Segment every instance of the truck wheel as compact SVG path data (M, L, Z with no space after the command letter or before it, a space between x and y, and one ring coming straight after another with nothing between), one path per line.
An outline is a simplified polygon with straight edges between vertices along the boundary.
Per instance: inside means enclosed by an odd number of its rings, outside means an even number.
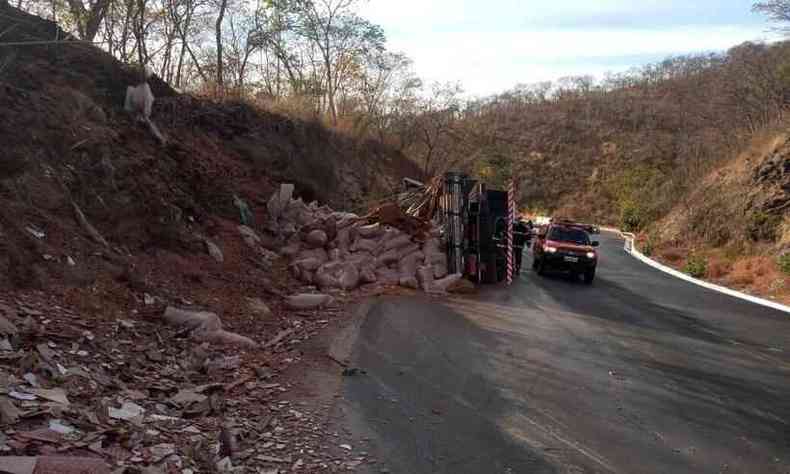
M584 282L589 285L590 283L591 285L593 281L595 276L595 269L593 269L586 272L585 271L584 278Z

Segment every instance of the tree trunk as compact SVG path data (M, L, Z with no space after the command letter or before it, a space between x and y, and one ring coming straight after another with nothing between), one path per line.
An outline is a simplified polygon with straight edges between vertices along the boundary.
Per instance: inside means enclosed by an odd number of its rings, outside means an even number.
M182 79L182 72L185 54L186 52L185 42L182 42L177 66L175 82L177 88L181 89L182 87L181 83Z
M178 88L182 88L183 70L183 66L186 52L189 52L190 56L194 61L199 74L204 82L208 81L191 51L188 42L187 33L191 25L191 21L194 10L192 4L188 4L186 15L182 23L180 18L176 18L176 14L173 12L173 25L181 40L181 50L179 55L179 59L176 76L176 84Z
M145 19L145 15L147 0L138 0L137 5L136 18L134 22L134 31L133 31L136 41L138 60L141 66L146 65L149 59L146 46Z
M246 72L246 69L250 55L253 53L253 49L247 46L244 57L239 70L239 75L237 85L241 91L244 85L244 80Z
M227 0L221 0L219 13L215 25L217 52L217 85L220 90L223 88L223 49L221 27L224 17L227 4Z
M79 34L82 40L93 41L106 14L108 8L110 4L110 0L98 0L92 4L90 10L86 9L85 6L81 0L68 0L69 11L73 16L76 21Z
M330 50L330 46L328 37L329 33L327 33L327 38L325 48L323 52L326 70L327 88L327 97L329 110L331 114L333 125L337 125L337 111L335 101L335 91L333 74L334 74L331 63Z

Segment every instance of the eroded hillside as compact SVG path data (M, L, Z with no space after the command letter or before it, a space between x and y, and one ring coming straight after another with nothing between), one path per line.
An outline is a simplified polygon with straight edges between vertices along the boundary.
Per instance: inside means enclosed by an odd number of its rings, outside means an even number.
M139 75L96 47L75 42L46 43L53 38L68 38L55 24L0 3L0 26L4 42L36 43L0 48L0 207L0 230L3 235L0 251L0 286L47 288L52 284L82 286L105 274L108 265L118 277L137 262L110 263L95 252L107 252L123 258L152 258L176 274L193 265L184 263L185 254L204 253L195 234L222 232L225 220L239 221L236 196L256 213L279 181L296 183L296 195L308 201L317 200L340 209L356 210L368 196L387 194L402 176L417 176L418 171L400 154L374 142L363 142L329 131L319 123L296 120L259 110L241 102L218 103L179 94L155 77L149 81L156 99L152 119L167 137L168 146L160 146L148 130L123 111L125 90ZM77 207L108 244L93 239L75 217ZM79 262L76 266L63 265L68 261Z

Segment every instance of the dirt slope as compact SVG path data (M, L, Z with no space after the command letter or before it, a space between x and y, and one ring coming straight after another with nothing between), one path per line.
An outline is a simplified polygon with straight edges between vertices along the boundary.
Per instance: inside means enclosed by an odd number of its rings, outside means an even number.
M303 122L261 111L242 103L215 103L179 94L155 77L149 82L156 99L152 118L170 142L162 148L144 127L134 122L122 109L126 89L139 75L95 47L76 43L0 47L0 231L0 287L86 286L110 268L119 278L131 268L143 266L146 257L176 273L205 271L192 256L206 257L198 234L218 235L238 222L239 212L234 206L234 194L246 202L258 217L255 225L263 225L261 209L276 182L294 181L298 196L353 211L367 195L387 193L403 175L416 175L416 171L402 155L375 143L362 143L330 131L316 123ZM0 3L0 27L3 42L41 41L67 37L54 24ZM109 243L108 249L97 243L76 223L73 201ZM225 270L235 268L231 257ZM40 231L46 235L40 239L32 235ZM66 265L69 258L78 265Z
M790 140L786 123L757 136L735 156L706 177L663 218L649 227L642 235L642 245L654 253L656 257L681 269L686 268L690 259L695 257L706 264L702 276L713 281L790 303L790 278L782 272L779 263L781 256L790 251L790 157Z

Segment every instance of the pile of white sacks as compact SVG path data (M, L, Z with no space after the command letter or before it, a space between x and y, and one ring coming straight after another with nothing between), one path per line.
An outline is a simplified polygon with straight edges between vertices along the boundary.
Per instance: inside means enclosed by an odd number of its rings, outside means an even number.
M442 293L452 289L462 278L461 274L448 275L446 254L442 249L441 231L434 227L420 242L410 235L395 228L379 224L366 224L355 214L336 212L328 207L305 203L300 199L293 199L293 185L285 184L273 195L268 204L269 219L267 229L285 242L279 253L290 260L289 268L294 277L307 284L315 285L323 291L330 289L352 290L362 285L376 283L387 285L397 285L432 292Z

